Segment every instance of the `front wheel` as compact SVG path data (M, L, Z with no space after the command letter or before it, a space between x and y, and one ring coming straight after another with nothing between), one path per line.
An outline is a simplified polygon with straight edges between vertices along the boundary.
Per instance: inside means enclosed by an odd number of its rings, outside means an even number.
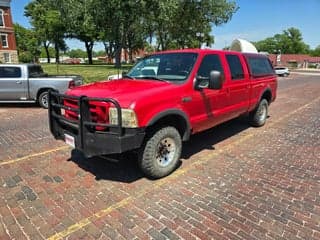
M147 177L154 178L160 178L168 175L175 170L179 161L181 155L182 143L181 137L178 131L173 127L165 127L160 129L147 139L145 143L141 153L139 157L139 164L142 171Z
M47 109L48 107L48 93L49 92L45 91L41 93L38 98L39 105L43 108Z
M260 127L264 125L268 116L268 102L266 99L262 99L259 104L258 107L249 114L249 120L251 125L255 127Z

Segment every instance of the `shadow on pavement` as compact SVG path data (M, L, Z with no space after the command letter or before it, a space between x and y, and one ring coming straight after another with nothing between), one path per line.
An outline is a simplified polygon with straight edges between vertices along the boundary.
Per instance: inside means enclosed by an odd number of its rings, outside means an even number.
M214 150L214 145L227 139L251 127L248 122L247 117L241 117L229 121L210 129L200 133L193 135L188 142L184 143L183 147L182 158L187 160L195 154L205 149L210 150Z
M40 104L34 103L0 103L0 108L37 108L41 109L42 108L38 105Z
M129 183L136 181L144 177L143 173L138 169L137 158L134 153L127 153L121 156L112 155L108 160L100 157L87 158L80 152L76 150L73 150L70 160L77 164L79 167L95 176L97 180L108 180ZM225 123L211 129L195 135L191 137L191 139L183 145L182 159L187 160L197 153L205 149L214 150L214 145L249 128L250 126L247 122L247 118L239 118ZM178 168L181 166L181 160L179 164Z
M108 159L102 157L98 157L86 158L81 152L77 150L73 150L71 156L69 160L74 162L82 169L91 173L95 176L96 180L108 180L128 183L136 181L144 176L139 169L136 158L135 154L125 154L121 156L114 155L112 156L108 156Z

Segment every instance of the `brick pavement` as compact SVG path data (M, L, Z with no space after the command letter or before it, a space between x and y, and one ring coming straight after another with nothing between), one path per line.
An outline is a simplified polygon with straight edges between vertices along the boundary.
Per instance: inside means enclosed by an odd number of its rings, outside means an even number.
M320 239L320 173L319 168L320 154L320 101L319 97L320 83L317 77L284 79L279 82L280 89L277 101L271 107L269 120L264 128L249 128L243 119L233 121L195 136L184 147L182 166L171 176L155 181L146 180L138 170L131 156L117 164L96 158L86 160L78 153L65 149L49 152L64 145L49 138L45 121L46 113L39 109L32 109L27 117L29 121L18 120L27 125L34 114L38 119L23 130L26 135L24 142L19 141L18 132L14 136L15 145L0 145L0 226L0 239L151 239ZM28 136L28 131L40 134L40 141ZM17 156L21 161L5 164L9 160L16 160ZM11 108L18 114L24 111L20 109ZM2 129L7 129L1 124L0 136L4 135ZM7 122L11 127L15 125L12 120ZM33 154L31 158L22 158L28 154ZM1 120L4 112L0 112ZM44 154L34 154L48 151Z

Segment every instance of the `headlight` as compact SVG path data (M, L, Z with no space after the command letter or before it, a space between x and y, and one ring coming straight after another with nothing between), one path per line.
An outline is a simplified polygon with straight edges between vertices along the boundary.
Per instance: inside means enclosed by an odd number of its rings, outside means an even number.
M127 109L121 109L122 119L122 127L133 128L139 127L138 126L138 124L136 115L134 111L135 110ZM110 124L118 125L118 118L117 109L112 107L109 110L109 118Z

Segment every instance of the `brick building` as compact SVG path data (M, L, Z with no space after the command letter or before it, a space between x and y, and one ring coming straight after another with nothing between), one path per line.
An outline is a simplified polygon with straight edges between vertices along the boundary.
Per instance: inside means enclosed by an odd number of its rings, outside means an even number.
M0 62L3 63L14 63L18 62L18 58L16 44L15 36L14 31L13 24L10 7L11 0L0 0Z
M281 56L275 54L271 54L270 53L269 58L273 64L274 65L278 65L291 67L306 68L313 66L319 68L320 66L320 57L313 57L309 55L305 54L281 54Z

